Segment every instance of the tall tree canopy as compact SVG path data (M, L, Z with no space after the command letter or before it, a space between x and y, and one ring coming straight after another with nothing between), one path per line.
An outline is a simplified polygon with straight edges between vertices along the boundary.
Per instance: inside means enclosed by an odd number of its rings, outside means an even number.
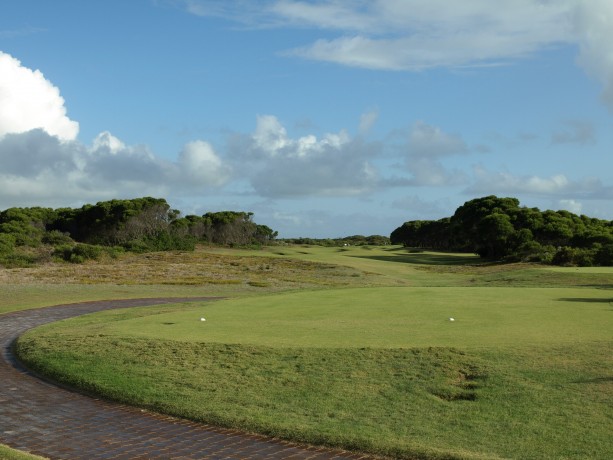
M181 212L173 208L162 198L143 197L129 200L111 200L85 205L80 208L65 208L55 209L35 207L31 208L11 208L0 212L0 263L15 259L15 248L26 247L34 248L46 245L56 247L61 257L70 260L81 260L100 253L99 249L93 249L92 246L119 247L127 250L142 251L180 249L193 249L197 242L227 245L265 244L275 239L278 233L265 225L253 223L253 212L227 211L180 217Z
M501 198L494 196L487 196L468 201L458 208L451 217L433 221L416 220L406 222L392 232L390 238L393 244L402 244L409 247L455 250L476 253L485 258L494 259L537 261L567 265L613 265L613 222L574 214L567 211L541 211L537 208L521 207L517 198Z

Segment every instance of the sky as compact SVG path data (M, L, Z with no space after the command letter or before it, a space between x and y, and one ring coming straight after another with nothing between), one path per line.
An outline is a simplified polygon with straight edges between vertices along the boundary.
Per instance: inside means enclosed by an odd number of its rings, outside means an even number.
M0 6L0 210L12 207L75 207L106 200L150 196L163 198L186 215L226 210L254 212L254 220L278 231L281 238L389 234L405 221L447 217L468 200L489 195L517 197L523 206L566 211L613 220L613 0L199 0L3 0Z

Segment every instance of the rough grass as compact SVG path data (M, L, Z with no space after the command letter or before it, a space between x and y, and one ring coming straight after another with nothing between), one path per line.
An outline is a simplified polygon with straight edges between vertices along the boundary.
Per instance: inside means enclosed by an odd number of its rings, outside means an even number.
M12 449L5 445L0 444L0 459L5 460L44 460L44 458L23 452Z
M254 251L219 253L214 249L204 247L194 252L166 252L138 255L125 255L114 261L110 260L77 264L52 262L39 266L27 268L0 269L0 283L3 293L0 297L0 314L17 310L90 300L170 296L198 296L209 295L229 297L302 289L379 284L380 276L365 273L354 268L314 261L258 256L264 252Z
M194 253L122 257L116 266L100 263L77 266L55 265L6 274L22 308L88 292L90 296L118 295L120 290L133 294L147 292L207 295L227 293L232 299L199 305L158 306L90 315L37 329L19 340L19 352L29 365L68 383L107 397L185 417L318 444L326 444L402 458L564 458L609 459L613 450L613 339L613 270L555 269L525 264L483 265L473 256L410 252L398 247L317 248L292 246L253 251L202 248ZM40 282L46 283L36 295L26 293ZM61 282L70 269L69 284Z
M278 285L283 288L301 288L311 286L323 286L343 284L344 279L356 273L352 268L322 263L288 259L270 258L264 261L261 257L234 255L222 255L202 249L194 252L165 252L136 255L131 254L120 257L117 261L89 262L82 265L56 262L37 267L0 270L0 280L4 284L33 283L151 285L164 285L168 284L187 285L245 284L251 281L265 281L272 285Z

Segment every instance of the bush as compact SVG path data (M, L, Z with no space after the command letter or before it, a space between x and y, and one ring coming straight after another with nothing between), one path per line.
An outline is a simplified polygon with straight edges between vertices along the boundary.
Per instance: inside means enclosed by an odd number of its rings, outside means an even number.
M556 265L567 266L593 266L595 261L595 250L590 248L575 248L566 246L558 249L551 262Z
M123 244L123 248L128 251L138 253L174 250L193 251L195 248L197 239L195 237L188 235L180 235L167 232L160 232L153 236L135 240L131 240Z
M29 254L13 253L8 254L0 254L0 264L6 268L25 268L34 265L37 261L35 257Z
M594 258L597 265L604 266L613 266L613 244L606 244L598 249L596 253Z
M6 255L10 254L14 251L15 247L16 240L14 236L9 234L4 234L0 233L0 255Z
M95 245L83 244L77 244L73 246L69 245L62 245L57 247L54 252L53 255L61 258L66 261L74 263L82 263L88 260L98 260L104 251L104 248Z
M56 246L70 244L74 243L72 239L68 233L63 233L57 230L53 230L46 233L42 238L42 242L49 245Z

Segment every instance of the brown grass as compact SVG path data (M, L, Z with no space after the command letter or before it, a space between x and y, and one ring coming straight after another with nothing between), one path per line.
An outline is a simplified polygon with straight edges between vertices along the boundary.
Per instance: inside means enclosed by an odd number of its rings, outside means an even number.
M35 267L8 269L0 269L0 284L79 284L91 285L103 284L126 285L182 285L191 286L214 285L226 285L247 286L279 290L314 287L339 286L359 286L369 275L355 269L328 264L291 259L233 255L212 253L205 248L200 248L193 252L163 252L143 254L127 254L115 259L92 261L82 264L75 264L53 261Z

